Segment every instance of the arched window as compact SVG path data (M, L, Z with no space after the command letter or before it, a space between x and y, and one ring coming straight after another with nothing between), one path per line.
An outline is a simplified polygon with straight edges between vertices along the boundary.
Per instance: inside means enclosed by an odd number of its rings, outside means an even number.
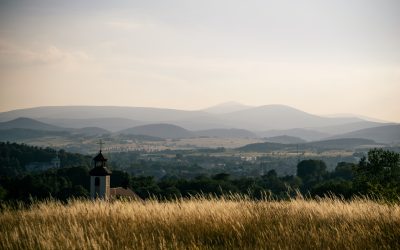
M95 179L95 186L100 186L100 179L101 178L97 177Z

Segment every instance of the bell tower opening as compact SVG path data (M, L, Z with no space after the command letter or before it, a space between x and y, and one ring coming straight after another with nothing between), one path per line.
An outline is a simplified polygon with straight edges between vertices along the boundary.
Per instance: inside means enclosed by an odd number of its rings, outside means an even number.
M95 180L95 186L100 186L100 181L99 177L96 177Z

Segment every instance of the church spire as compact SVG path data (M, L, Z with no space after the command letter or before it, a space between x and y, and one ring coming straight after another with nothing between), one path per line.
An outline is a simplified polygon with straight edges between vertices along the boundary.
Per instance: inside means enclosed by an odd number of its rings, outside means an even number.
M102 150L102 147L105 143L100 139L98 143L96 144L99 144L99 149L100 147L99 151L101 154Z
M90 193L92 198L95 199L95 198L108 199L110 195L110 179L111 171L106 168L107 159L103 156L102 151L102 146L104 143L100 140L99 144L100 146L99 153L93 158L94 168L90 170L89 174L91 178L90 187Z

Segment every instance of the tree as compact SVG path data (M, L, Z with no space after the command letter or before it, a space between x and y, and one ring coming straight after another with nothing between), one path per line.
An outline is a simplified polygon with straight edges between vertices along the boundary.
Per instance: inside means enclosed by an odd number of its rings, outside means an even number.
M220 173L213 176L214 181L215 180L224 181L228 181L230 177L230 175L226 173Z
M368 158L362 158L356 168L355 184L354 184L357 191L362 194L372 195L391 200L398 199L400 192L400 154L395 152L381 149L373 149L368 152Z
M340 178L344 180L353 180L354 176L354 171L356 167L356 164L352 163L344 162L339 162L336 167L334 172L332 173L331 174L331 178Z
M352 186L352 182L350 181L345 180L341 179L329 179L331 180L324 181L316 184L316 185L312 187L311 193L313 196L317 195L321 197L325 196L326 195L330 195L341 196L345 198L350 198L353 194Z
M7 192L1 185L0 188L0 200L4 200L5 196L6 196Z
M326 173L326 165L323 161L319 160L314 160L310 159L308 160L304 160L300 162L297 166L297 176L301 178L306 189L310 188L314 184L323 180L323 177Z
M112 175L111 179L110 177L111 182L111 184L110 182L111 187L119 187L127 188L130 186L131 182L131 180L129 174L125 172L116 170L113 170Z

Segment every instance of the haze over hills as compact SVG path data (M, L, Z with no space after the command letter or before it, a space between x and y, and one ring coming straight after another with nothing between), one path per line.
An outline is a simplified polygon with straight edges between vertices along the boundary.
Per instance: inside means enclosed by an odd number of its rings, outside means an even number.
M35 138L42 138L50 136L63 136L67 137L71 134L67 131L60 131L56 130L50 131L37 130L18 128L12 128L10 129L0 129L0 141L6 141L15 142L21 140L27 140Z
M334 136L331 138L363 138L373 140L377 142L391 144L400 143L400 124L395 124L397 125L391 125L369 128L368 128L347 133Z
M393 123L385 123L383 124L378 122L366 121L358 121L360 122L348 123L340 125L331 126L323 127L319 127L311 128L314 130L322 133L331 134L341 134L359 130L369 128L378 127L384 125L390 125Z
M10 121L0 123L0 128L1 130L12 129L29 129L33 130L52 131L58 131L63 130L63 128L45 123L32 119L24 117L20 117Z
M338 117L355 117L359 118L363 120L374 122L381 123L390 123L389 121L375 118L367 116L355 114L343 113L342 114L338 114L322 115L325 117L337 118Z
M283 135L281 136L277 136L265 138L267 142L275 143L288 144L299 144L306 143L307 141L298 137Z
M1 138L11 139L16 138L20 139L27 138L35 138L48 135L77 135L81 134L86 136L90 136L110 134L111 132L105 129L97 127L70 128L58 127L31 119L32 118L18 118L9 122L0 123L0 128ZM147 124L118 131L117 134L121 134L141 136L148 136L140 138L148 138L152 137L160 139L170 139L200 137L231 138L257 138L257 135L249 131L241 129L216 129L197 131L190 131L178 126L171 124ZM52 133L52 131L65 132L63 133Z
M109 131L99 127L65 128L56 126L37 121L30 118L18 118L11 121L0 123L0 138L3 140L20 140L50 136L57 136L76 140L76 136L101 136L106 135L114 137L117 136L129 135L129 139L136 138L140 138L145 140L145 138L169 139L197 138L201 137L216 138L259 139L263 136L268 142L267 148L276 148L270 143L284 144L288 145L292 144L307 144L307 147L325 148L324 144L332 143L326 148L333 148L337 147L350 148L357 144L359 147L360 141L365 144L367 139L373 145L381 143L392 145L396 145L400 143L400 124L388 125L358 130L348 133L332 135L312 130L302 129L276 130L272 130L257 134L245 129L229 129L223 128L204 130L189 130L174 124L160 123L147 124L133 127L112 133ZM310 143L306 143L306 140L311 141ZM326 142L321 144L321 140Z
M74 134L79 134L92 136L96 135L109 134L110 131L97 127L86 127L74 129L75 128L68 128L56 126L45 123L29 118L19 118L6 122L0 123L0 132L2 135L11 134L7 136L3 136L3 138L13 138L13 136L17 138L29 138L42 136L49 135L64 135L69 133ZM61 133L53 133L55 132L63 132Z
M75 129L71 131L75 134L81 134L91 136L99 135L103 135L110 134L110 131L107 130L102 128L96 127L83 127L85 128Z
M258 136L254 133L250 131L242 129L211 129L207 130L195 131L195 134L198 136L214 137L227 138L257 138Z
M352 149L366 147L384 146L382 144L373 140L366 139L362 138L353 138L349 137L351 138L347 138L331 139L326 140L311 142L309 142L305 144L304 145L309 148L330 149Z
M170 109L139 107L129 107L107 106L50 106L48 107L39 107L26 109L22 109L0 113L0 121L5 121L14 119L20 117L27 117L35 119L88 119L111 118L119 118L130 119L138 121L144 121L147 123L151 123L172 120L181 120L190 119L197 116L207 115L207 113L199 111L189 111Z
M143 135L152 136L166 139L170 138L174 139L185 138L204 137L227 138L257 138L257 135L249 131L241 129L215 129L196 131L190 131L178 126L170 124L150 124L146 125L143 125L123 130L118 132L120 134Z
M279 150L291 150L295 151L300 150L300 151L304 150L317 149L331 150L340 149L354 149L363 147L378 146L384 146L372 140L356 138L344 138L342 139L334 139L312 142L305 143L301 144L286 144L270 142L258 143L249 144L245 146L238 148L238 150L248 152L267 152Z
M253 106L245 105L237 102L231 101L232 102L227 102L216 105L202 110L200 110L208 113L217 114L222 114L234 112L248 109L253 108Z
M244 128L255 131L260 130L280 129L303 128L318 127L338 125L349 123L357 122L362 120L358 118L327 118L310 114L288 106L282 105L267 105L248 109L221 115L226 121L231 123L240 128Z
M108 130L112 132L116 132L128 128L143 125L143 122L137 121L130 119L114 117L107 118L101 118L79 119L64 119L42 118L38 118L39 121L46 123L55 125L60 127L69 128L76 128L76 129L80 128L89 127L100 127L104 129Z
M382 126L388 124L367 121L354 117L339 117L331 118L310 114L288 106L280 105L268 105L253 107L232 102L197 111L190 111L170 109L138 107L90 106L67 106L41 107L16 110L0 113L0 121L8 121L21 117L26 117L47 123L48 129L35 125L27 125L23 128L46 130L63 128L75 129L87 127L97 127L113 132L122 131L132 133L132 128L150 124L167 124L180 127L180 136L191 136L230 137L234 138L255 137L293 136L309 141L319 140L340 134L356 131L362 129ZM145 135L149 135L148 131L144 131ZM152 136L161 137L156 134L151 135ZM165 134L160 138L165 138Z
M131 128L120 131L119 133L122 134L143 135L157 137L165 139L168 138L176 139L181 138L188 138L193 137L196 135L194 133L183 128L175 125L169 124L150 124L148 125L144 125Z
M295 129L279 130L270 130L256 133L261 137L268 137L285 136L289 136L298 137L305 140L310 141L320 140L324 138L326 138L332 136L332 134L326 133L321 132L309 129L297 128L293 128Z

